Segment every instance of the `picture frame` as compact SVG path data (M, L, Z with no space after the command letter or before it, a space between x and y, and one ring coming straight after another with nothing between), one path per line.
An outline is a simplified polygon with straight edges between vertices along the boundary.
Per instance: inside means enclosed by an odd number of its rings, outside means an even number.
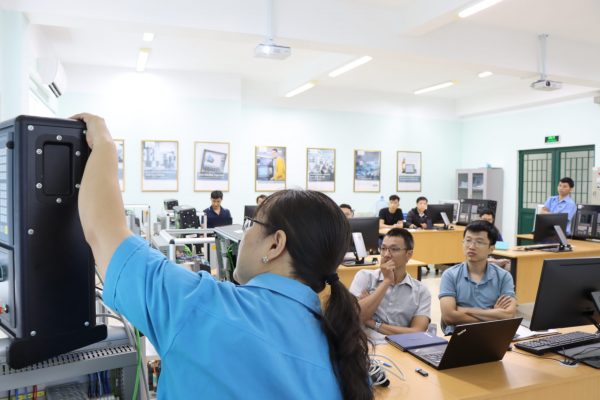
M142 158L142 191L147 192L174 192L178 191L178 141L164 140L142 140L141 144Z
M278 146L255 146L255 163L254 167L255 175L255 192L273 192L285 189L287 174L286 168L287 164L286 159L287 154L286 147Z
M124 172L125 158L125 146L124 139L113 139L117 150L118 166L118 178L120 191L123 192L125 191L125 176Z
M219 190L225 192L229 192L230 143L224 142L206 142L196 141L194 144L194 192L210 192L215 190Z
M377 150L370 150L354 149L354 175L353 192L380 192L381 184L381 151Z
M396 181L397 185L397 192L422 192L422 153L414 151L397 151L397 177Z
M314 190L322 192L335 192L336 154L336 150L332 148L307 148L306 175L306 186L307 190Z

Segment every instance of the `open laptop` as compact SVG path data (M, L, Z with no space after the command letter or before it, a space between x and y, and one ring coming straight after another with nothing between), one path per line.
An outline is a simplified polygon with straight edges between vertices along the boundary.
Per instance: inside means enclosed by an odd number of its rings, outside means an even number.
M448 344L438 345L408 350L410 354L439 370L472 365L501 360L506 352L523 318L514 318L494 321L480 322L456 326Z

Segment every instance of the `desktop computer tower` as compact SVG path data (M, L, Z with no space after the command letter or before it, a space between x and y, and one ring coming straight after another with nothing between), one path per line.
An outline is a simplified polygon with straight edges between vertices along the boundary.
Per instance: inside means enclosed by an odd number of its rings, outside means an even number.
M106 338L106 326L96 326L94 261L91 250L84 238L78 212L78 191L89 151L84 134L85 126L82 122L38 117L21 116L0 124L0 328L10 336L11 343L8 349L8 364L13 368L20 368Z
M495 215L497 210L497 201L493 200L479 199L461 199L460 201L457 221L457 225L467 225L470 223L480 219L479 216L479 212L484 209L491 210ZM498 216L496 215L496 219L498 220Z

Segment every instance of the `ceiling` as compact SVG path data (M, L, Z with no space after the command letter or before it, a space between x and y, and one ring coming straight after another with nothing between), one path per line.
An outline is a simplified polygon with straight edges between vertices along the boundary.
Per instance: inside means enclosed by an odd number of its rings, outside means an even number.
M292 56L282 61L261 59L253 57L254 47L263 40L267 30L267 0L172 1L152 0L0 0L1 9L22 11L48 44L48 51L61 60L68 72L70 66L103 66L134 70L139 47L151 47L151 53L147 66L147 72L181 71L235 76L266 98L292 102L301 100L282 98L286 92L310 80L318 80L317 88L296 97L323 102L330 94L338 103L341 94L379 93L386 99L395 98L410 101L416 89L451 80L457 83L450 88L419 96L437 101L445 100L454 105L460 117L595 94L600 88L600 2L596 0L572 0L568 2L541 0L506 0L469 18L459 19L456 12L475 2L463 0L274 0L274 32L277 43L292 47ZM549 34L547 70L550 78L564 82L564 89L554 92L537 92L528 87L538 76L538 47L537 36L540 32ZM327 76L328 72L362 55L371 55L374 61L334 79ZM155 40L149 44L142 42L142 32L155 32ZM478 78L477 74L486 69L495 74L488 78Z

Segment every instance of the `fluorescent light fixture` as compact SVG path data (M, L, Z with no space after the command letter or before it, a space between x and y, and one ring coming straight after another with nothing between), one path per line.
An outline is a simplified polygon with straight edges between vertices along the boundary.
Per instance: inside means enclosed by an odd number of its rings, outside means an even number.
M316 86L317 81L310 81L289 92L285 95L286 98L290 98L294 96L304 92Z
M144 72L148 58L150 53L150 49L148 48L141 48L139 52L138 57L136 69L137 72Z
M494 74L490 71L482 71L484 72L480 72L478 75L479 78L485 78L493 75Z
M373 58L369 56L363 56L329 73L329 77L335 78L336 77L355 68L356 68L371 61Z
M466 18L477 13L490 7L502 1L503 0L483 0L459 12L458 16L462 18Z
M417 95L437 90L449 87L454 85L454 81L449 81L447 82L441 83L436 85L417 90L413 94Z
M151 42L153 41L155 36L154 33L149 32L145 32L143 35L143 41L146 42Z

